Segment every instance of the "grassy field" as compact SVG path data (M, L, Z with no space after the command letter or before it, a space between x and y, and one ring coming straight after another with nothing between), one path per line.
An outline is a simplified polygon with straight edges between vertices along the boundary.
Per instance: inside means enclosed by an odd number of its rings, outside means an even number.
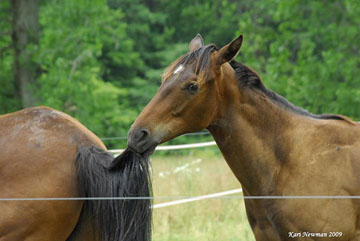
M159 208L154 210L154 218L153 241L189 241L193 240L200 241L216 240L225 241L254 241L253 234L247 221L243 201L242 199L213 199L209 200L204 200L167 207ZM241 187L224 160L220 155L215 155L204 150L199 149L192 152L187 155L180 155L162 156L155 153L152 158L154 196L196 196L236 189ZM171 200L155 200L154 203L167 202Z

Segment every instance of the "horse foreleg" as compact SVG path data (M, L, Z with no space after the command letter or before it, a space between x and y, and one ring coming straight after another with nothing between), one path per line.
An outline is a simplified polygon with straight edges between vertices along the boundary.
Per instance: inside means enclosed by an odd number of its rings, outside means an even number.
M264 209L256 202L258 200L246 199L245 200L245 204L248 220L254 234L256 241L280 241L282 240L271 223L267 217ZM249 195L245 189L243 188L244 195L247 196Z
M271 224L267 219L264 220L256 219L251 226L255 237L256 241L270 241L268 240L275 241L281 241L282 239L280 238L275 230Z

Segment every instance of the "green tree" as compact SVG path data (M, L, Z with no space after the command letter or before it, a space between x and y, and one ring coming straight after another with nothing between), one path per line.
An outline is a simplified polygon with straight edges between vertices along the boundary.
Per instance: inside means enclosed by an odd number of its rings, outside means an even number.
M12 24L12 18L10 1L1 1L0 4L0 71L0 113L6 113L10 112L15 111L21 108L21 100L16 97L16 89L13 72L14 50L11 37L12 29L11 22Z
M14 45L11 36L20 33L12 26L14 18L11 9L12 5L23 0L5 0L0 2L0 112L5 113L20 109L24 103L31 103L20 98L20 82L15 74L18 55L16 51L25 52L26 62L37 68L30 68L31 76L35 76L30 82L34 82L28 90L34 92L36 103L53 107L71 114L100 136L114 136L125 135L130 125L141 110L151 98L160 84L162 71L175 59L188 51L188 42L199 32L204 36L206 43L215 42L219 47L227 43L238 34L243 33L245 38L238 60L258 71L267 86L287 98L296 105L301 106L315 113L340 113L360 120L360 92L359 55L360 35L358 29L360 18L360 3L352 0L316 1L306 2L298 0L280 1L264 1L200 0L196 1L182 0L90 0L40 1L39 16L39 37L21 47Z
M159 0L159 3L156 9L167 13L166 23L165 28L172 33L172 41L179 42L184 42L188 43L197 33L201 33L205 37L207 42L213 42L220 46L225 44L234 37L234 34L237 29L237 23L239 18L238 13L238 8L245 3L242 2L236 3L232 1L222 0L207 1L203 0L196 1L186 0L181 1L177 0L173 1L165 0Z
M36 105L36 98L35 91L38 68L37 64L33 60L31 52L28 50L28 46L37 44L39 37L39 21L38 17L39 13L39 5L38 0L11 0L12 24L12 45L14 49L13 69L16 91L16 95L21 101L23 107L28 107Z
M130 92L130 99L133 106L139 112L152 97L161 81L161 74L163 69L171 60L164 64L164 48L168 47L169 42L167 41L171 34L165 27L166 14L162 12L154 12L149 7L155 7L155 3L151 1L144 2L140 0L108 0L108 5L114 9L121 9L124 13L124 20L127 24L126 32L128 37L134 41L134 50L139 56L141 61L137 65L130 68L131 75L126 82L117 82L119 87L129 88ZM104 79L118 79L124 71L117 66L113 66L109 75ZM124 72L129 72L129 70Z
M41 67L43 72L37 80L40 86L38 93L41 100L41 104L62 110L77 118L86 126L100 136L112 136L126 133L136 114L130 106L129 99L129 89L116 87L122 85L114 82L128 81L125 70L142 62L137 53L133 51L133 41L127 37L126 32L127 25L123 20L124 15L120 9L115 10L108 8L105 2L100 0L90 2L85 0L79 1L64 0L66 1L48 1L41 6L40 23L42 31L39 45L34 45L32 50L35 55L34 59ZM109 72L111 67L116 65L123 70L116 80L108 79L106 83L103 78Z
M295 0L288 1L276 1L271 3L264 1L255 1L250 4L248 10L242 14L238 22L239 30L237 31L245 34L245 40L239 60L249 65L259 72L268 86L286 97L295 104L306 108L315 113L338 113L351 116L356 119L360 119L360 77L359 73L360 59L359 52L360 36L358 30L360 8L359 3L352 1L335 1L325 2L317 1L307 2Z

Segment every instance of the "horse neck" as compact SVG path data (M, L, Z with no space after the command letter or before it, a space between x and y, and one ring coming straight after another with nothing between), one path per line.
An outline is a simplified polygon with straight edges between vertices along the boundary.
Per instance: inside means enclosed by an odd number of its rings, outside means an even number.
M208 128L216 141L228 164L237 178L250 195L265 195L269 193L276 177L280 170L288 154L291 135L289 135L290 127L294 125L299 117L280 107L261 92L247 88L239 89L234 74L224 74L222 83L218 87L222 97L219 101L222 105L217 109L221 110L216 119Z

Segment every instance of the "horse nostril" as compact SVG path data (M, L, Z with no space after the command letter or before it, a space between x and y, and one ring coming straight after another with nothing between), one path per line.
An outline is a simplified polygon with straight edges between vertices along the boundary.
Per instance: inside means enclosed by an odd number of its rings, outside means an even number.
M148 130L144 129L142 131L141 129L142 135L142 139L141 137L142 140L147 139L147 138L150 134Z
M137 142L143 141L147 139L150 135L150 133L147 129L141 128L143 129L137 129L139 130L135 131L134 136L134 140Z

